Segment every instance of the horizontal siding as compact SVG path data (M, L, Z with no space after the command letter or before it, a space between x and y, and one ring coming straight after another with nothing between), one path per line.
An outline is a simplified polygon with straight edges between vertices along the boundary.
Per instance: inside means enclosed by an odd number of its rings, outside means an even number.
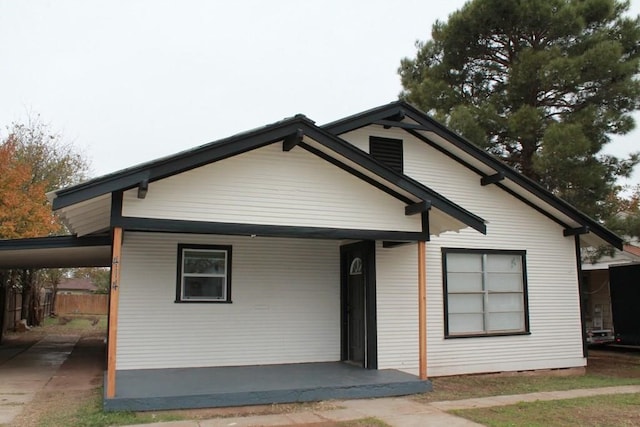
M323 227L349 229L412 231L421 231L420 216L405 216L404 211L405 204L358 178L298 147L289 152L283 152L280 143L265 147L151 183L146 199L138 199L136 188L125 192L123 210L125 216L252 224Z
M117 369L165 368L335 361L340 359L340 306L339 243L334 241L212 236L126 232L123 245L117 349ZM232 304L175 304L177 243L214 244L232 245Z
M470 229L433 236L427 244L427 322L428 376L501 371L557 368L583 366L579 297L573 238L564 237L560 226L493 185L481 186L479 176L404 132L394 129L384 130L375 128L370 135L404 139L404 172L487 221L487 236ZM442 247L526 250L530 329L531 335L517 336L444 339L443 286L441 263ZM416 245L378 250L378 286L381 295L378 299L380 368L400 368L414 373L418 368L416 328L417 322L417 267L411 259L415 260ZM366 128L347 134L347 139L362 149L367 144L369 134ZM393 332L396 328L393 322L399 322L411 330ZM395 294L395 290L412 297L406 299Z

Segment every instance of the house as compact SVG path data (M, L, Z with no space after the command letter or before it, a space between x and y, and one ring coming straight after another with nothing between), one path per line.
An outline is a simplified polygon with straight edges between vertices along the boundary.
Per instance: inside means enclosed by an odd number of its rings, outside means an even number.
M321 126L302 115L53 192L48 197L74 236L7 242L0 246L0 266L62 264L111 265L112 273L105 407L135 409L216 406L414 393L430 389L428 377L493 372L585 367L586 355L579 285L581 278L580 246L622 245L621 238L408 104L398 101Z
M625 243L622 250L600 256L593 260L588 259L584 260L586 254L583 254L583 289L582 294L585 317L585 326L588 336L588 342L594 344L611 343L615 341L614 313L615 309L612 299L612 279L617 277L616 272L621 267L640 264L640 247ZM614 287L627 287L627 283L613 283ZM620 312L624 311L623 307L618 307ZM633 282L637 283L637 273Z
M65 278L60 281L57 287L57 294L66 294L70 295L77 294L90 294L94 293L98 289L96 285L90 280L86 278Z

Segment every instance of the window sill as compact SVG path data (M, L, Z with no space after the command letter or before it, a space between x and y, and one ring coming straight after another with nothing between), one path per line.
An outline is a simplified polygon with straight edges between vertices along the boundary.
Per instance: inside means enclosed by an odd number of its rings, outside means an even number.
M531 332L527 331L523 331L519 332L498 332L494 333L472 334L450 335L445 335L444 339L472 338L498 337L511 336L516 336L531 335Z
M230 300L175 300L174 303L185 304L230 304L233 302Z

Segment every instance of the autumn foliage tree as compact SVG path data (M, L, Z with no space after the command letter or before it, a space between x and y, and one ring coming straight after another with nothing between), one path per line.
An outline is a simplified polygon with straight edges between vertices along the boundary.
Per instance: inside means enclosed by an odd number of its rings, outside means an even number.
M14 136L10 135L0 147L0 238L7 239L46 236L58 230L59 225L53 216L45 195L45 190L48 183L44 181L37 181L33 179L31 165L17 156L17 144Z
M89 168L88 163L73 145L63 142L59 134L50 131L49 127L37 118L30 118L26 124L15 123L8 128L8 134L0 143L0 239L39 237L64 233L64 227L52 211L46 197L46 192L86 180ZM3 274L5 279L0 285L0 293L10 286L22 290L22 318L27 320L29 324L38 324L37 305L41 283L44 276L35 270L24 270L19 272L14 270ZM0 306L0 313L5 311Z

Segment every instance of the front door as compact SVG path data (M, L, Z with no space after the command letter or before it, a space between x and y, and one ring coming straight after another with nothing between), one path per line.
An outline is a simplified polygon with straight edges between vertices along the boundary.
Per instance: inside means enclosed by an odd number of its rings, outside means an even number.
M366 368L377 368L375 325L375 279L374 242L360 242L341 247L342 281L342 311L343 327L342 331L343 341L342 359Z

